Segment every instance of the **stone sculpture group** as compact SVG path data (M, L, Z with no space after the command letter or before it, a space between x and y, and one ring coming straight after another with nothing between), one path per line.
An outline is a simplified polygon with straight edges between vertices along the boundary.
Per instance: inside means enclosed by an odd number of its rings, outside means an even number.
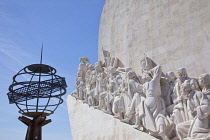
M142 72L142 76L138 76L131 68L126 68L118 67L118 59L110 56L109 51L104 54L104 62L100 61L96 62L95 66L90 64L89 59L85 57L80 57L81 64L79 64L75 87L76 89L71 95L93 107L111 115L123 122L133 125L134 128L147 133L160 139L167 140L171 139L190 140L210 140L210 74L201 74L198 79L188 77L187 70L184 68L179 68L176 75L170 71L165 74L162 71L161 66L156 65L152 60L145 56L140 62Z

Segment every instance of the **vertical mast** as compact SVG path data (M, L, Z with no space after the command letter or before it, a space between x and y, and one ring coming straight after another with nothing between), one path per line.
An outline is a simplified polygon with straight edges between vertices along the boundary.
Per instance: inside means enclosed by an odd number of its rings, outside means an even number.
M40 63L39 72L40 70L39 77L39 81L38 88L39 90L37 91L39 91L37 95L37 101L36 108L36 112L38 112L39 98L39 96L41 88L41 70L42 58L43 48L43 44L42 42L41 54Z

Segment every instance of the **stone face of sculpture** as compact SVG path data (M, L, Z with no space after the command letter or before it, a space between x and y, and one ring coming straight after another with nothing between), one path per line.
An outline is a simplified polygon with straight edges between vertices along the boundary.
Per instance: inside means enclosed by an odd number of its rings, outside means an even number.
M199 76L199 85L201 86L202 90L202 92L206 94L209 99L210 99L210 75L208 74L203 74Z
M141 62L143 75L139 76L130 68L115 68L113 59L108 52L105 58L105 65L100 61L96 62L95 66L86 63L90 61L86 58L81 58L81 63L78 70L75 87L77 89L71 94L76 98L82 100L90 106L92 106L105 112L126 123L133 125L133 128L146 132L158 138L165 140L173 139L188 140L205 140L210 139L210 74L203 74L199 76L199 80L188 77L187 72L185 68L179 68L177 72L178 76L176 77L174 73L170 71L164 75L160 66L153 67L153 62L145 57Z

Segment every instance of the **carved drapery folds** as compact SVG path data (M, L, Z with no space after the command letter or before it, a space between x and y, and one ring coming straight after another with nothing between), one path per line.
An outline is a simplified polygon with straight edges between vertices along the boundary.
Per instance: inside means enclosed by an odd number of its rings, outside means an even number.
M75 87L76 89L71 95L87 104L91 107L93 107L111 115L125 123L132 125L136 129L140 130L160 139L167 140L171 139L176 140L205 140L210 139L210 74L201 74L198 79L188 77L187 70L184 68L179 68L176 74L170 71L165 74L162 71L162 67L155 64L152 60L145 56L140 62L142 74L141 76L137 76L135 72L130 68L126 68L118 67L118 59L110 56L110 52L104 51L104 62L100 61L96 62L95 66L90 64L89 59L84 57L80 58L81 63L78 70Z

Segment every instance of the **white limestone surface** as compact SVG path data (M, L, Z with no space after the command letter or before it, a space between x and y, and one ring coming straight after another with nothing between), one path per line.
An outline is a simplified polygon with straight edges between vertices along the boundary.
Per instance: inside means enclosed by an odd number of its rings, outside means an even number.
M98 51L99 60L103 60L103 49L109 51L110 51L112 57L118 57L119 59L125 67L132 67L137 74L141 74L139 61L144 57L144 52L150 58L163 67L163 72L172 71L176 73L178 68L185 67L188 72L190 77L197 77L201 74L210 72L210 13L210 0L106 0L101 17L99 35L99 47Z
M87 104L83 104L82 101L76 99L70 95L68 95L67 100L68 110L71 128L72 136L73 140L158 140L146 133L139 131L135 129L130 125L121 122L117 119L110 115L106 114L105 113L101 111L88 106Z

